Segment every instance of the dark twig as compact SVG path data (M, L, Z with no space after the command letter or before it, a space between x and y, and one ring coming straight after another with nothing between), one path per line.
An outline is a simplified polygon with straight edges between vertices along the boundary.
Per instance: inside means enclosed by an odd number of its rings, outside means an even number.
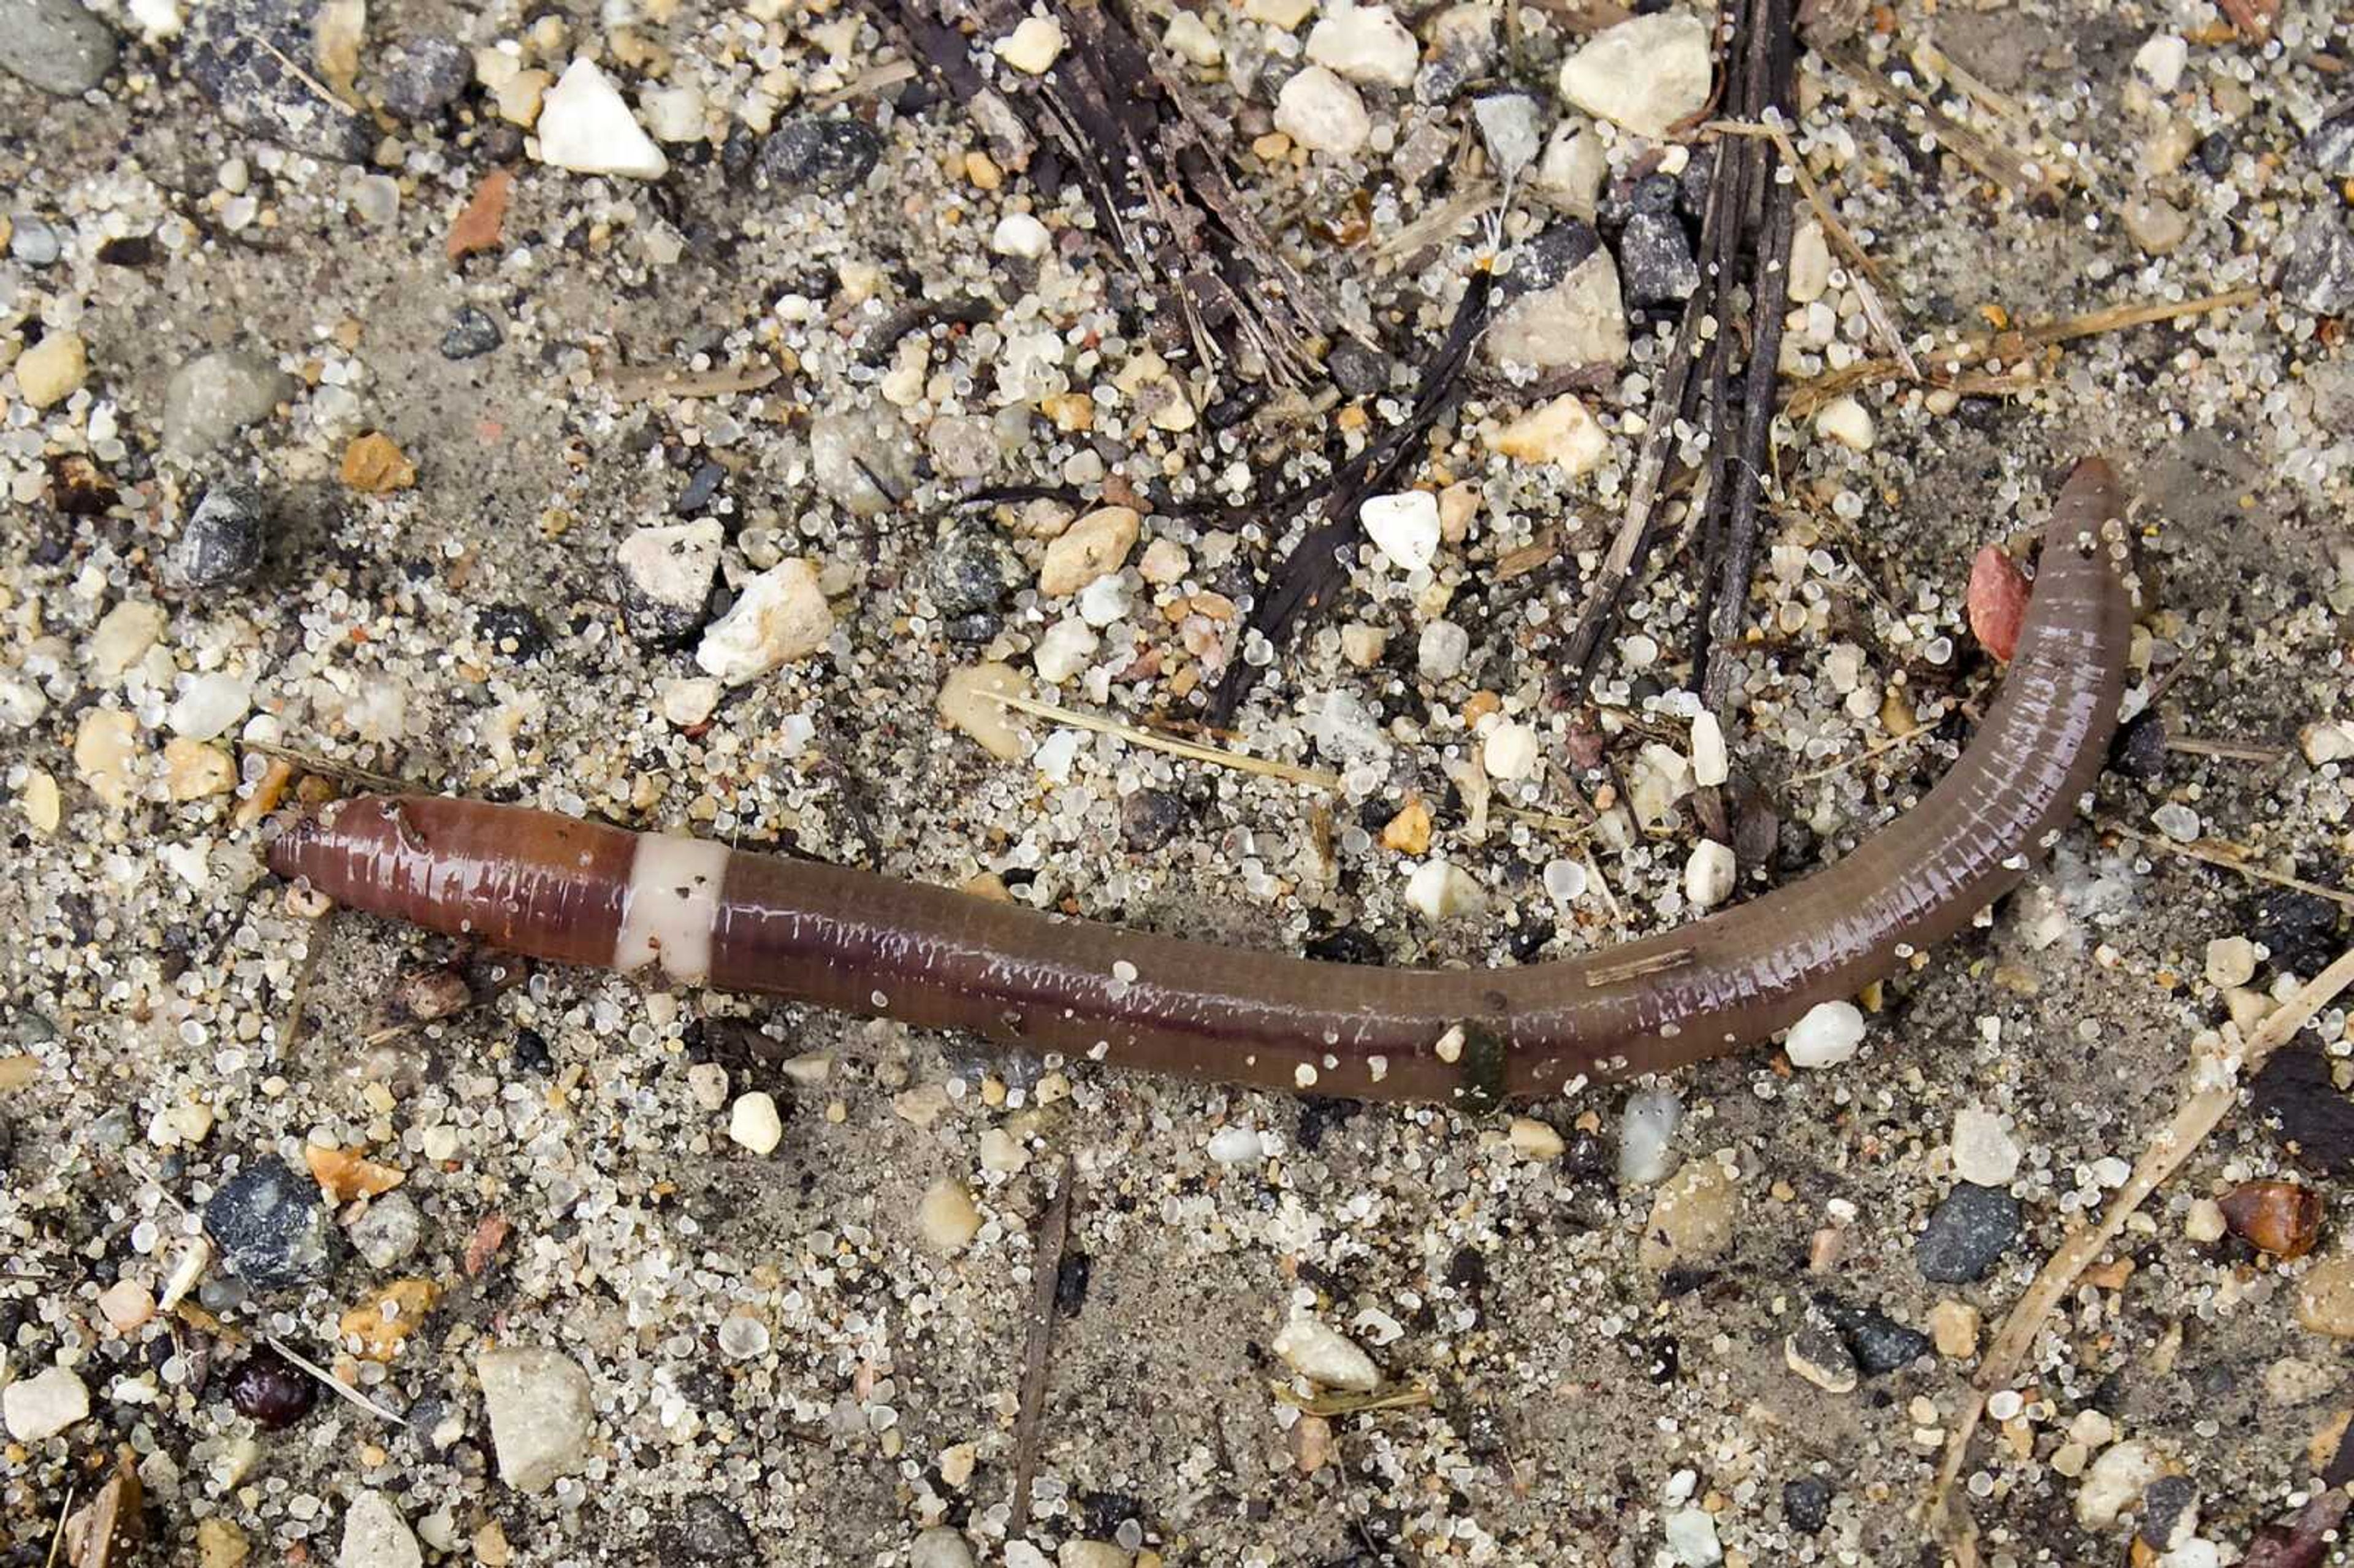
M1320 606L1343 577L1343 554L1361 531L1358 512L1365 499L1395 484L1422 441L1463 393L1464 372L1496 306L1497 279L1484 267L1473 273L1440 345L1425 365L1415 405L1406 418L1321 484L1322 515L1281 559L1254 606L1243 639L1255 631L1279 648L1290 636L1303 612ZM1229 721L1258 674L1238 646L1206 715L1210 725L1220 727ZM1296 499L1314 500L1312 492Z
M1033 1287L1013 1439L1013 1465L1007 1540L1019 1539L1026 1529L1032 1486L1038 1458L1041 1422L1055 1323L1058 1277L1068 1237L1077 1183L1076 1170L1067 1156L1059 1164L1056 1191L1041 1217L1033 1255Z

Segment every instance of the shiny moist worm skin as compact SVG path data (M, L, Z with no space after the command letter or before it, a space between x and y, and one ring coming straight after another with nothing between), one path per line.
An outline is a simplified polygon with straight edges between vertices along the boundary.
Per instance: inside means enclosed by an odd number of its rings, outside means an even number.
M1689 926L1574 959L1498 969L1374 969L1233 949L1077 920L828 864L740 852L706 841L632 832L531 810L435 796L364 797L333 804L290 828L270 848L271 869L352 906L551 961L634 969L655 964L673 980L760 993L1139 1068L1248 1086L1483 1108L1500 1100L1676 1067L1768 1038L1819 1002L1850 996L1956 930L2018 882L2070 819L2100 770L2118 718L2134 609L2125 507L2108 464L2087 459L2069 477L2053 512L2015 656L1987 718L1953 768L1918 804L1827 870Z

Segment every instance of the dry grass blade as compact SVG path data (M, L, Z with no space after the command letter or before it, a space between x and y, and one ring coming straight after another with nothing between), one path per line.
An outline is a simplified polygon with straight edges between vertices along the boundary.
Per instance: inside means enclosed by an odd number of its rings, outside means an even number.
M2249 305L2262 297L2259 289L2243 288L2179 302L2144 302L2115 306L2019 329L1973 332L1929 355L1928 380L1966 391L2011 390L2008 380L1996 387L1965 386L1967 366L1991 355L2013 363L2033 348L2057 345L2080 339ZM1866 360L1797 385L1787 394L1792 416L1804 418L1837 396L1859 386L1898 379L1905 374L1903 366L1892 358Z
M1002 705L1054 723L1094 733L1108 735L1129 743L1207 765L1272 778L1303 787L1338 792L1343 785L1336 774L1187 740L1151 729L1016 694L982 694ZM1591 828L1584 820L1540 809L1498 804L1492 808L1496 814L1575 838L1583 837Z
M1273 1387L1275 1397L1310 1415L1331 1417L1387 1410L1427 1406L1435 1402L1430 1389L1414 1384L1358 1393L1344 1393L1309 1396L1300 1395L1288 1384L1278 1383Z
M1063 1256L1068 1239L1077 1175L1067 1155L1058 1166L1056 1191L1041 1217L1033 1264L1033 1288L1013 1437L1013 1489L1007 1530L1008 1539L1019 1539L1027 1527L1032 1485L1037 1461L1043 1411L1055 1322L1057 1286Z
M273 759L293 763L307 772L388 793L410 792L418 788L413 783L387 775L380 774L274 743L252 739L239 739L236 745Z
M2121 1234L2131 1216L2193 1154L2236 1102L2241 1083L2354 981L2354 950L2349 950L2297 991L2242 1043L2228 1023L2221 1034L2202 1034L2195 1044L2187 1093L2171 1118L2150 1138L2131 1174L2096 1224L2079 1229L2057 1249L1999 1328L1973 1381L1973 1395L1952 1433L1928 1503L1931 1518L1942 1523L1964 1568L1976 1563L1975 1526L1966 1511L1954 1509L1954 1488L1989 1393L2009 1385L2021 1370L2047 1318L2073 1287L2080 1276Z
M2143 832L2110 819L2096 819L2097 827L2144 845L2260 881L2309 894L2354 909L2354 894L2257 866L2201 842L2184 843Z
M264 1334L263 1339L273 1350L345 1400L396 1426L407 1427L408 1424L405 1419L338 1379L294 1350L277 1336Z

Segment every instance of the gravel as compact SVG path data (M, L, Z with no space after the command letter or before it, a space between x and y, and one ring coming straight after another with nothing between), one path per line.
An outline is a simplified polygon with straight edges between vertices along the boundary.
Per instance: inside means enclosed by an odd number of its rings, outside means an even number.
M323 90L315 69L305 69L300 62L315 61L313 40L321 15L334 0L208 0L190 16L182 59L190 79L213 100L227 124L296 153L352 164L364 162L376 144L375 129L364 116Z
M1935 1209L1914 1248L1915 1264L1924 1278L1943 1283L1968 1283L1983 1278L2019 1237L2022 1216L2019 1202L2007 1191L1960 1181Z
M325 1280L334 1266L340 1241L313 1181L272 1156L254 1160L219 1189L204 1207L204 1228L242 1282L261 1292L293 1290Z

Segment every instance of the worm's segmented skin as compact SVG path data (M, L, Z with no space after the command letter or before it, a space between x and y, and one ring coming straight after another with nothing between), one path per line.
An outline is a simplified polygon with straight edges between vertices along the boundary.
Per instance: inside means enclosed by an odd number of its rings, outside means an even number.
M705 841L634 832L531 810L436 797L369 797L330 805L273 842L270 866L347 905L549 960L630 969L658 964L671 978L977 1033L1004 1044L1216 1080L1331 1095L1470 1105L1673 1067L1766 1038L1824 1001L1848 996L1954 932L2020 879L2094 784L2116 724L2133 613L2125 511L2110 468L2091 459L2078 465L2057 502L2014 660L1985 723L1953 768L1918 805L1835 864L1805 880L1675 930L1578 958L1501 969L1377 969L1236 950L1068 918L832 865L731 851Z

